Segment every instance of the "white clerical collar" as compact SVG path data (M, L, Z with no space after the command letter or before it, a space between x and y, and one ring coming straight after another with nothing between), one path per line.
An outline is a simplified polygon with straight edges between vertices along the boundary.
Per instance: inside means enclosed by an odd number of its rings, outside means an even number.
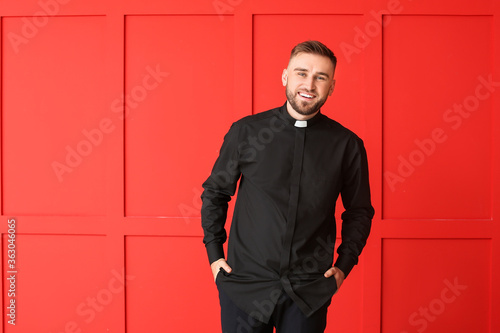
M295 127L299 127L302 128L307 127L307 121L303 120L296 120L295 124L294 125Z

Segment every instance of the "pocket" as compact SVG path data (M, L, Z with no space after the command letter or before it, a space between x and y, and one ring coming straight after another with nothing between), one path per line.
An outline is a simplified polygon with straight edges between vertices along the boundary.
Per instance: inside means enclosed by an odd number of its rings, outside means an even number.
M222 274L223 268L220 268L218 273L217 274L215 278L215 283L217 284L218 279L219 281L219 276Z
M225 277L229 277L231 274L232 273L228 273L221 267L218 272L215 279L215 283L217 283L221 278Z

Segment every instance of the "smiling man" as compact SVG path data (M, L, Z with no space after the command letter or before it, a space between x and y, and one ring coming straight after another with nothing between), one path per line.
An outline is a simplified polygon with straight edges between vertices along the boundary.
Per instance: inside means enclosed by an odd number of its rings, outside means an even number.
M334 61L324 55L319 57L315 54L302 52L292 56L290 60L288 68L284 69L282 77L283 85L286 85L287 109L291 116L297 119L305 120L310 118L316 114L332 93L334 88L335 82L333 78L335 68Z
M366 152L362 140L352 132L321 113L320 109L332 93L335 85L334 74L337 61L332 51L318 41L306 41L293 48L288 65L281 76L288 100L283 106L241 119L233 124L226 135L218 158L209 177L203 185L202 224L205 244L214 279L218 288L221 308L222 329L224 333L272 333L275 327L277 333L321 333L326 329L327 311L332 298L357 262L369 234L374 211L371 205ZM345 210L342 215L342 239L334 265L334 250L336 235L335 204L340 194ZM228 203L236 191L239 180L239 187L229 239L227 261L223 249L227 236L225 229Z

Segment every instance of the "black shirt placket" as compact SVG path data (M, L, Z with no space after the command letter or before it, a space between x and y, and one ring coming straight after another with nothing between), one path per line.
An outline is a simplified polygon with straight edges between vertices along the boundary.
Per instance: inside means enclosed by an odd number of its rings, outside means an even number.
M290 192L286 224L286 231L283 241L283 245L280 262L280 280L285 290L289 295L293 299L304 307L309 308L307 304L294 293L288 276L290 272L290 265L292 249L292 245L297 217L297 213L298 209L300 192L300 185L303 163L306 133L306 127L295 127L294 149L293 162L291 173L290 186Z

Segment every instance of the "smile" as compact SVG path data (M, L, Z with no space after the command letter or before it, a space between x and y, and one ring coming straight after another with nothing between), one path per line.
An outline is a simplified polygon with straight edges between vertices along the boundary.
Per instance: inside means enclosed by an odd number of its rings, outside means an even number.
M302 97L304 98L311 99L315 97L316 96L307 93L301 92L297 93Z

